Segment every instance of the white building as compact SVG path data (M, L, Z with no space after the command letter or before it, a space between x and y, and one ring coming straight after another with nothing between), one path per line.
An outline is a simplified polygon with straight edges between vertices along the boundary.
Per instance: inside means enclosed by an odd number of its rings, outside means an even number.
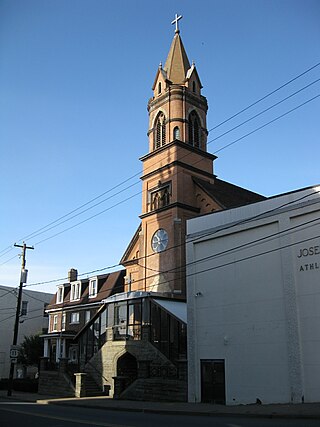
M9 378L10 362L10 347L12 344L16 310L18 289L16 288L0 285L0 378ZM20 317L18 340L18 345L22 343L25 336L29 336L41 332L48 327L48 321L47 314L43 311L52 298L52 294L27 290L23 288ZM19 372L14 373L19 375Z
M320 402L320 187L312 187L270 198L264 201L191 219L187 226L187 269L189 386L188 397L191 402L204 401L231 404L306 402Z

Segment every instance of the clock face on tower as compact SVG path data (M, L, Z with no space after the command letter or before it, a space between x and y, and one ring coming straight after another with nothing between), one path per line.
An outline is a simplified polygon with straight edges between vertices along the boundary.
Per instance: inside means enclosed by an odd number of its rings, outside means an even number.
M154 252L158 253L164 251L166 248L168 244L168 236L167 232L163 229L158 229L154 234L151 241L151 245Z

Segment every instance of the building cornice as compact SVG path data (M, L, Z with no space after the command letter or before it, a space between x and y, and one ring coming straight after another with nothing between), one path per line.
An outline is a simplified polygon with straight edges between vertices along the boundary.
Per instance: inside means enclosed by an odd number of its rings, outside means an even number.
M215 155L202 150L187 143L178 140L174 140L155 150L139 158L142 162L151 158L171 147L173 146L177 146L186 150L197 154L201 156L209 159L213 161L218 157Z
M191 165L189 165L183 162L179 161L174 161L167 165L165 165L139 178L142 180L144 180L148 179L154 175L159 174L159 172L161 172L174 166L179 166L185 169L190 171L201 175L201 176L205 176L209 178L213 179L217 176L215 175L204 171Z
M140 215L140 219L143 219L149 217L153 215L157 215L162 212L175 208L178 208L190 211L198 214L200 213L200 209L196 207L182 203L178 202L174 202L166 206Z
M87 308L88 307L99 306L101 303L101 301L95 301L97 302L89 303L81 303L77 305L65 305L61 307L62 306L55 308L51 308L44 311L49 314L50 314L54 312L66 311L73 310L82 310Z

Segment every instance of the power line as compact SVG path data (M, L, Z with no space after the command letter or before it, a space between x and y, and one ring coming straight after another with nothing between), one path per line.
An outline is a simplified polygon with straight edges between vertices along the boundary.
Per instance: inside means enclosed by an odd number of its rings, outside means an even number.
M261 126L260 126L252 131L235 140L230 143L227 144L221 148L215 151L215 153L217 153L233 145L243 139L262 129L267 126L282 118L301 107L316 99L320 96L320 94L319 94L311 98L295 107L288 111L273 119Z
M191 240L191 241L195 241L212 235L218 232L232 228L236 226L244 224L257 219L264 216L282 209L293 204L300 202L305 199L319 193L317 190L316 192L305 195L295 200L290 201L270 210L262 212L249 218L244 219L237 222L231 225L221 228L216 231L204 233ZM115 265L105 267L100 269L80 274L79 277L99 272L121 266L121 264L113 264ZM58 281L63 281L68 279L66 276L65 278L31 284L25 286L33 286L40 285L57 282ZM151 253L151 254L144 256L135 259L136 262L147 259L150 257L159 255L155 253ZM171 251L172 250L182 246L186 243L185 242L172 246L164 251L163 252ZM162 273L162 271L157 271L157 273Z
M16 258L20 255L14 255L14 256L1 263L0 266L4 265L15 258Z
M102 197L106 194L117 188L139 175L142 172L139 172L121 182L110 189L93 198L66 214L51 222L45 226L38 229L34 232L23 238L18 240L19 241L27 238L34 237L55 227L59 225L53 225L74 213L98 199ZM215 129L255 105L291 83L320 65L320 63L318 63L306 70L287 82L276 89L270 92L264 96L240 111L219 124L212 128L207 132L209 132ZM213 141L230 132L241 125L263 113L262 111L261 113L246 121L227 132L219 136L213 140L208 142L208 144ZM11 251L13 246L9 246L0 252L0 257ZM81 212L83 213L92 208L100 204L109 199L108 198ZM316 82L314 82L309 85L303 88L286 98L287 99L297 93ZM112 197L124 191L132 186L137 184L133 184L117 193L110 197ZM81 214L80 213L67 220L64 220L61 224ZM12 259L5 261L2 265L8 262ZM217 151L218 152L227 147L224 147ZM96 217L92 215L88 220L94 217ZM59 233L52 237L54 237L62 233ZM232 142L230 145L234 144L236 142ZM274 107L272 105L269 109ZM78 224L79 226L82 222ZM274 105L278 105L278 103ZM243 139L244 137L240 138ZM149 166L152 167L153 165Z
M196 272L185 274L184 277L186 278L190 277L213 270L228 266L240 262L249 260L264 255L271 253L294 246L304 243L308 242L315 239L320 238L320 235L316 235L309 238L294 242L268 250L235 260L204 269ZM206 261L210 258L221 256L221 254L214 254L205 259L200 259L195 261L191 263L187 263L186 267ZM143 286L134 290L138 291L146 291L155 286L153 284L147 286ZM163 281L158 283L157 282L157 286L170 283L175 281L177 279L167 279ZM135 284L142 281L156 277L158 275L150 275L150 276L140 279L135 280ZM248 242L242 246L244 247L249 245L253 242ZM233 249L231 249L226 251L223 255L229 252L233 252ZM101 292L99 294L101 295L105 292ZM110 292L106 290L105 293ZM289 230L283 230L287 232ZM266 236L267 239L270 236ZM320 221L318 218L317 221ZM278 233L281 234L281 232Z
M19 314L19 318L23 317L28 316L29 313L33 313L37 311L43 311L43 307L39 308L28 311L27 315L23 315ZM1 319L0 322L1 323L14 317L15 317L15 314L14 314L12 315L11 315L4 319ZM28 318L26 317L24 320L25 320Z
M86 219L51 236L36 243L36 245L55 237L86 222L119 205L142 193L142 189L140 191L132 196L130 196L121 201L116 204L112 205L96 214L91 216ZM274 119L232 142L214 152L216 153L230 146L261 129L285 116L315 99L320 95L317 96L308 100L294 108L279 116ZM301 89L293 94L280 101L249 119L230 130L208 142L207 143L208 145L212 142L216 140L235 129L239 127L260 115L300 92L311 85L319 81L319 79ZM50 230L72 219L93 208L107 200L136 185L138 182L132 184L119 192L102 201L71 217L58 224L51 227L42 232L36 234L34 237ZM183 159L191 154L189 153L181 158ZM153 164L148 167L149 169L155 165Z
M231 120L239 115L272 95L291 83L309 72L320 65L320 62L313 66L303 72L290 80L282 85L280 86L276 89L270 92L251 104L243 109L239 111L230 117L221 122L217 125L210 129L208 132L210 132Z
M25 290L24 293L27 297L43 303L46 304L48 304L48 302L47 300L43 300L32 295L30 291ZM17 308L15 307L7 307L5 308L0 308L0 311L7 310L13 310ZM32 310L28 311L28 313L30 313L34 311L40 310L43 308L39 308ZM0 298L3 296L5 296L6 295L1 295ZM17 297L17 295L13 295L16 297ZM9 293L8 291L7 295Z
M28 296L26 297L30 297L32 299L46 304L47 303L49 302L46 300L41 299L36 297L29 292L31 291L24 290L24 294Z
M311 86L320 81L320 78L315 80L314 81L286 97L267 108L263 110L246 120L214 138L214 139L210 140L207 144L209 144L219 139L228 134L236 129L253 120L268 111L272 109L291 98L292 97Z
M93 215L88 218L85 219L80 222L73 225L55 234L35 243L35 245L38 245L57 236L66 232L90 220L114 208L141 194L141 190L140 192L133 194L135 195L130 196L123 200Z
M15 289L9 290L4 294L2 295L0 295L0 299L1 298L9 294L10 293L15 296L17 296L16 294L17 292L16 287ZM0 290L4 290L5 289L0 289Z
M275 118L253 130L245 135L244 135L229 143L224 146L216 151L215 154L223 150L258 131L273 123L305 105L310 102L314 100L320 96L320 93L314 97L308 100ZM44 242L64 233L92 219L106 212L123 203L124 203L142 193L140 190L139 192L103 210L63 230L34 244L38 245Z
M320 190L312 193L307 194L299 198L282 204L276 207L260 213L256 215L238 221L230 225L225 226L213 231L211 231L197 235L195 238L190 239L187 243L193 242L206 237L209 237L219 232L234 228L234 227L248 223L276 212L282 209L291 205L295 205L304 200L317 194L319 194ZM114 264L114 265L101 268L97 270L93 270L89 272L79 274L78 277L85 276L95 273L121 266L120 264ZM57 279L26 285L27 286L36 286L60 281L61 282L68 279L66 276L65 278ZM180 269L184 266L180 266L174 269L169 270L165 271L154 270L139 264L142 267L152 270L158 273L164 273L173 272L177 269ZM150 257L159 255L155 253L151 253L151 254L134 259L138 264L140 260L145 260ZM163 252L171 251L172 250L184 246L185 242L175 245L170 247ZM142 281L151 277L155 277L156 275L141 279ZM223 212L221 211L217 211L216 213ZM315 222L312 219L311 223ZM299 226L291 228L294 229ZM309 222L305 223L308 224Z

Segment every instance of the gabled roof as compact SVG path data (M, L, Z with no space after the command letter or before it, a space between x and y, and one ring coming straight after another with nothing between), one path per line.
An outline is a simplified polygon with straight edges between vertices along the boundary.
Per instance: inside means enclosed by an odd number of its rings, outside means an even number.
M163 79L165 80L163 81L167 81L168 80L167 78L167 74L164 69L163 69L161 65L160 65L157 71L156 75L152 88L152 90L154 90L156 86L156 82L157 84L159 74L161 74Z
M142 227L141 223L140 223L134 235L131 240L122 257L119 263L120 264L122 265L127 261L131 251L138 240L139 236L140 231L141 233Z
M266 199L266 197L243 188L232 184L222 180L215 178L213 184L211 183L195 177L193 177L193 181L204 191L217 203L224 209L236 207L264 200Z
M196 67L194 63L192 63L191 68L187 71L186 78L186 79L190 79L190 76L191 78L192 74L194 74L200 85L200 89L201 88L203 87L201 83L200 78L197 71Z
M186 53L179 33L176 33L173 39L168 55L164 68L167 78L174 84L180 84L184 82L186 78L187 73L190 68L190 64Z

